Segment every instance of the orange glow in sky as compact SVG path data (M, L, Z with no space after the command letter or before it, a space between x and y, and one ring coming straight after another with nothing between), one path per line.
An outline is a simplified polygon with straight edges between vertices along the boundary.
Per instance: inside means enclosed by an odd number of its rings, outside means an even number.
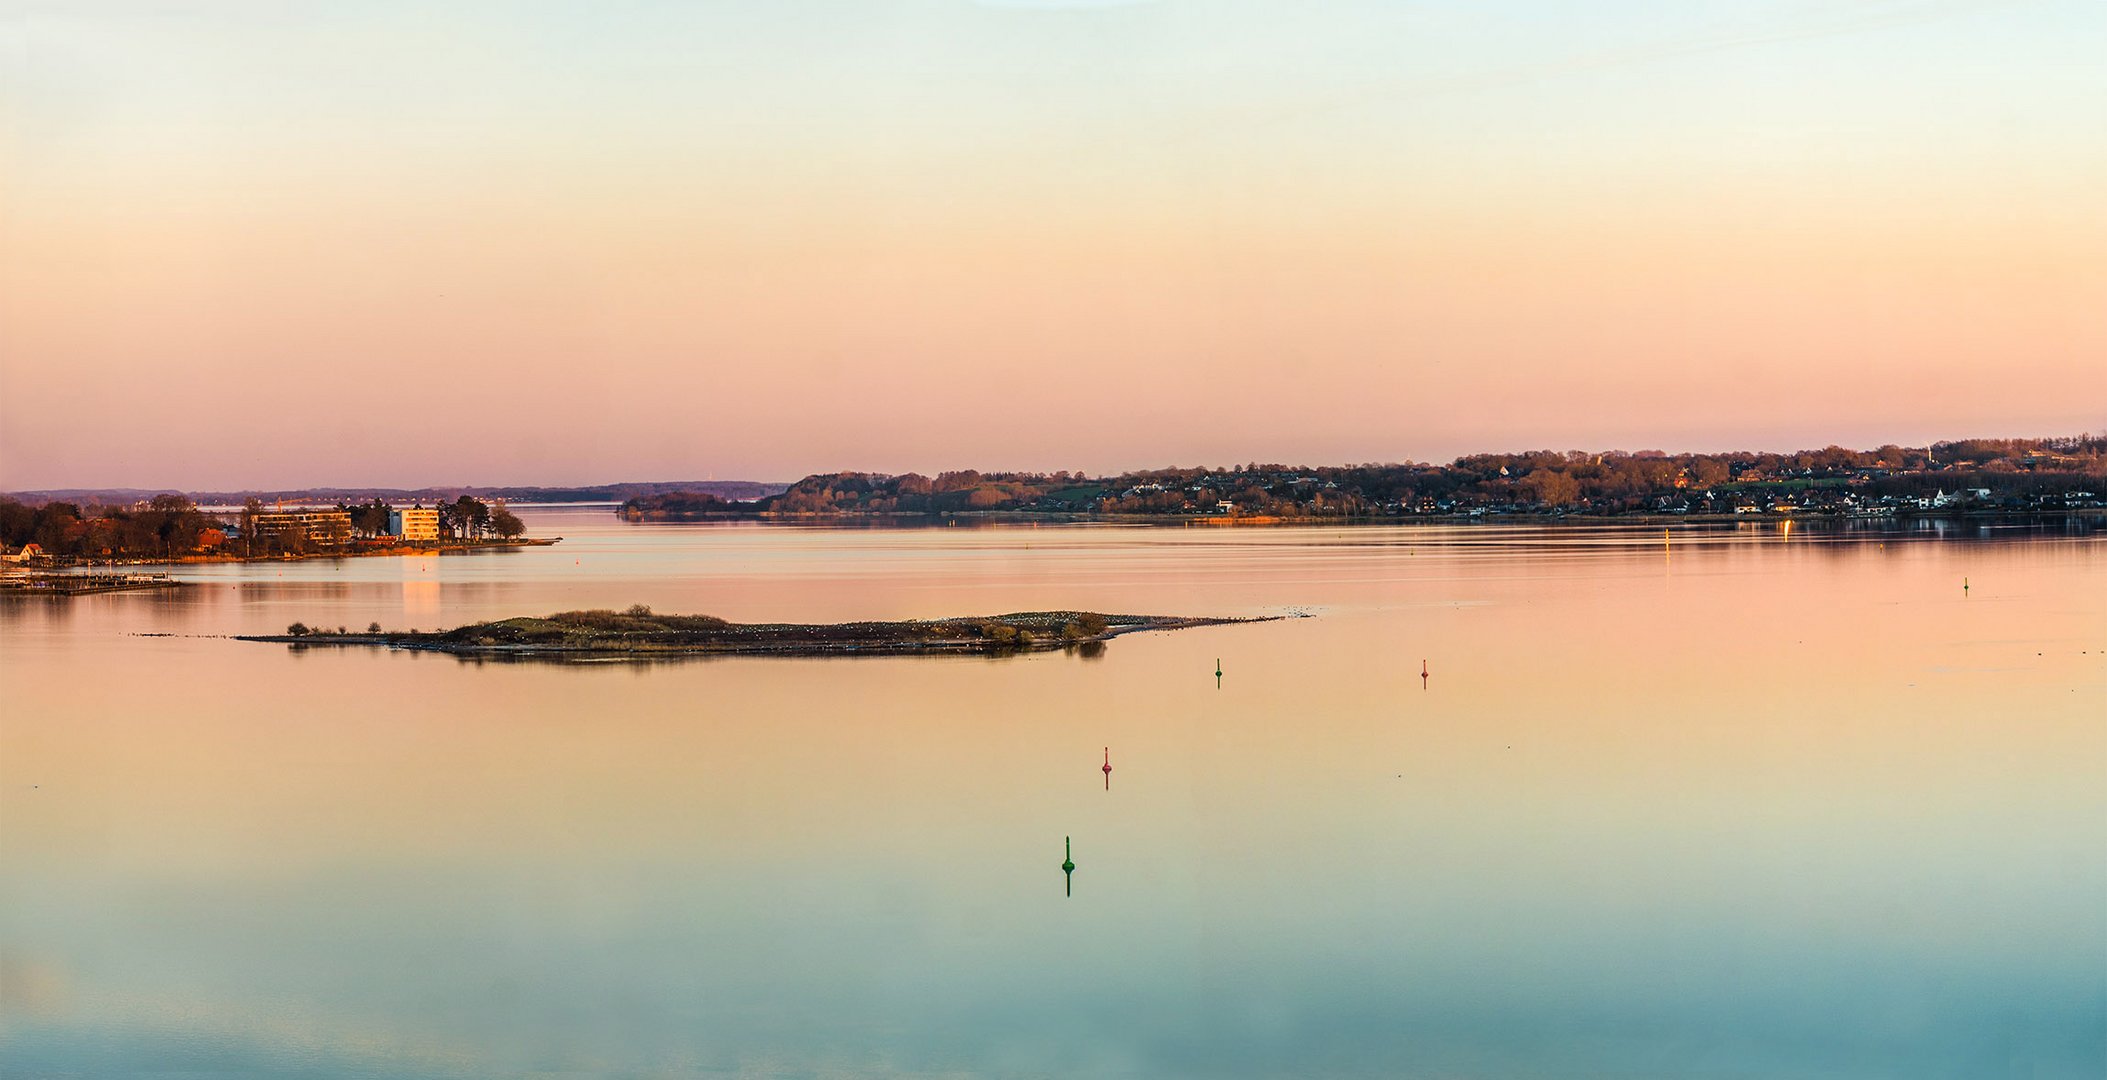
M594 482L711 477L787 480L819 470L1124 469L1169 463L1402 461L1518 447L1775 448L2098 430L2107 418L2107 9L2096 3L1745 3L1734 16L1634 3L1423 6L1338 1L1295 9L1191 2L871 4L845 1L524 11L513 5L374 4L301 13L245 4L37 6L2 29L9 103L0 156L0 487Z

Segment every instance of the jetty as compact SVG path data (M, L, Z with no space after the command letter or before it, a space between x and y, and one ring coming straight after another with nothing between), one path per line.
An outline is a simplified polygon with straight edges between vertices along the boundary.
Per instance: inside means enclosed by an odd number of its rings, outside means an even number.
M115 592L179 588L185 584L163 573L50 573L31 572L0 574L0 594L73 596Z

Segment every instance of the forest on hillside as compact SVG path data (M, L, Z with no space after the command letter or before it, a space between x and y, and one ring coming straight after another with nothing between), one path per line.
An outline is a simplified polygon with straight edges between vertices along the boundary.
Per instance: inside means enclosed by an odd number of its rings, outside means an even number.
M2082 505L2107 485L2107 436L2086 435L2065 438L1956 440L1915 448L1889 445L1863 451L1836 446L1790 453L1751 452L1711 453L1540 451L1463 456L1448 464L1395 463L1322 466L1250 463L1240 466L1153 469L1099 477L1070 472L1050 473L955 471L935 475L845 472L807 476L781 494L744 503L684 491L643 496L625 502L621 513L634 520L700 520L713 517L831 515L922 515L997 511L1107 515L1214 515L1312 518L1472 512L1486 510L1592 513L1729 513L1746 507L1838 510L1884 506L1907 508L1957 492L1978 508L2035 509Z

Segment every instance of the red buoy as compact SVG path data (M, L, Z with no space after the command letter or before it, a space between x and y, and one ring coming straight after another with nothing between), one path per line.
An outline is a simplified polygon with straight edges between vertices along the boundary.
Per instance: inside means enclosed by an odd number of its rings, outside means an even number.
M1105 775L1105 788L1109 791L1109 778L1112 768L1109 762L1109 747L1105 747L1105 759L1101 769Z

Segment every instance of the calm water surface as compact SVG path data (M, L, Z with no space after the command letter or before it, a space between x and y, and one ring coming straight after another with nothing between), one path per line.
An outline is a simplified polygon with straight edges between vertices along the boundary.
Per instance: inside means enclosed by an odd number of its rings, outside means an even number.
M1998 532L1845 541L1764 524L1720 531L1467 529L950 528L911 530L627 526L599 509L524 514L556 547L477 556L187 568L182 592L10 600L0 617L0 1075L27 1076L1348 1075L1427 1077L2103 1077L2107 1061L2107 542ZM1094 658L723 659L650 665L493 663L367 650L289 650L220 636L308 624L435 628L483 618L635 603L742 619L843 620L1068 608L1199 615L1306 613L1314 617L1119 639ZM1059 870L1064 836L1074 838L1073 896Z

